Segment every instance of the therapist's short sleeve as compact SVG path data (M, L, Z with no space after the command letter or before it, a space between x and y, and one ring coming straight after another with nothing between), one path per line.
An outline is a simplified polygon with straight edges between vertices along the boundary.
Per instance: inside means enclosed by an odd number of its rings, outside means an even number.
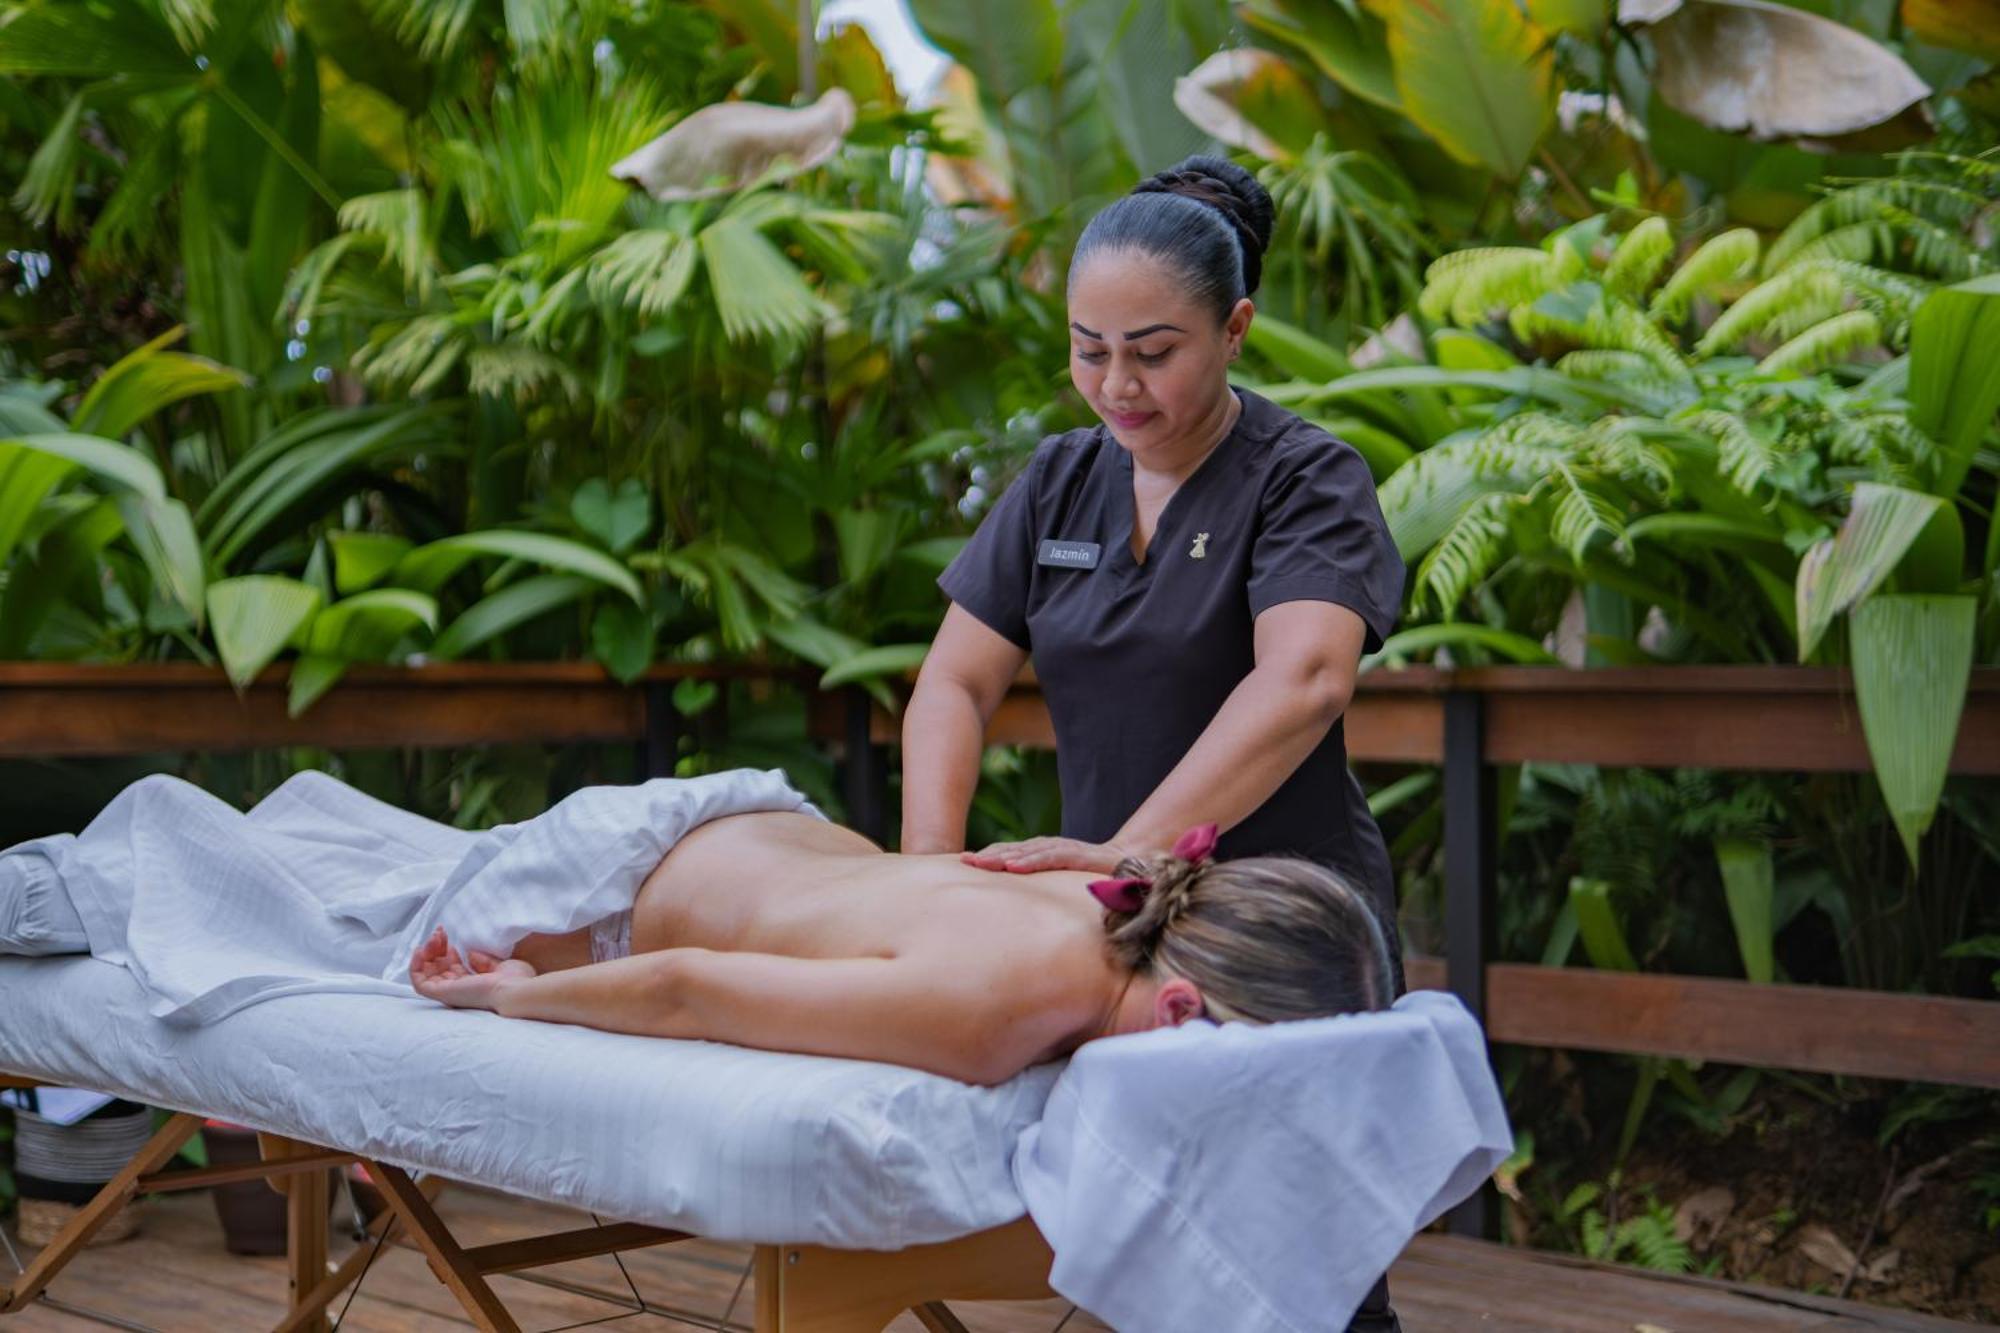
M1248 595L1252 617L1286 601L1315 600L1343 605L1360 615L1367 628L1365 652L1375 652L1394 628L1402 598L1405 568L1381 512L1373 479L1362 457L1350 446L1302 422L1283 444L1262 498L1259 534L1253 550Z
M1031 650L1027 612L1035 558L1034 493L1039 454L1005 491L975 531L967 545L939 577L938 585L951 600L1024 651Z

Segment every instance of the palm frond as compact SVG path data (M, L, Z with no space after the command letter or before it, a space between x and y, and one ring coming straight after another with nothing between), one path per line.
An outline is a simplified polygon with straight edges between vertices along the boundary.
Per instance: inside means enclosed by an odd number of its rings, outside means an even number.
M563 360L541 349L513 344L473 346L467 355L468 391L474 394L490 394L524 404L536 400L547 386L555 385L572 399L583 397L582 380Z
M701 231L698 240L711 292L728 337L738 342L756 338L781 342L805 336L831 313L777 248L753 227L734 221L720 220Z
M663 228L641 228L624 233L596 253L587 267L587 286L594 299L616 302L649 317L663 316L680 300L692 279L699 254L697 245L682 231Z
M397 265L407 288L421 296L427 296L435 279L437 264L430 240L427 201L423 190L411 188L357 196L346 201L339 210L338 221L343 230L373 239L381 249L385 262Z

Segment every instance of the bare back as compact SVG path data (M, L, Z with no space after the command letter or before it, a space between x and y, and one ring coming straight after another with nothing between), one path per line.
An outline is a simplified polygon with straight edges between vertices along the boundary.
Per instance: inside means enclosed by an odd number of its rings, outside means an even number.
M955 855L899 856L825 820L797 813L759 812L716 819L683 837L644 881L633 905L630 957L592 964L586 932L522 940L512 960L475 960L471 972L457 965L441 935L422 947L411 971L419 990L445 1002L491 1008L506 1014L658 1036L697 1037L782 1050L891 1061L980 1082L997 1082L1101 1034L1131 979L1106 953L1101 910L1085 888L1091 876L1070 871L1015 875L967 867Z
M909 856L885 853L861 834L807 814L760 811L706 823L681 840L646 879L634 904L633 947L636 953L683 947L807 958L929 958L944 966L976 966L982 957L1019 951L1036 957L1042 967L1081 967L1097 980L1103 952L1101 910L1083 888L1091 876L1077 872L1013 875L965 866L955 854Z

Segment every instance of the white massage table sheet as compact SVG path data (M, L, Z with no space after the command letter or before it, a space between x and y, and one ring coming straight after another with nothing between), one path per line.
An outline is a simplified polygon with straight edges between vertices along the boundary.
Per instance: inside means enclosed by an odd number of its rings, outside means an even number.
M950 1239L1017 1219L1025 1210L1008 1165L1020 1131L1038 1119L1059 1068L1047 1065L990 1090L900 1067L620 1034L450 1010L408 996L302 993L251 1005L205 1027L174 1026L150 1016L148 995L125 969L86 957L0 958L0 1069L211 1116L529 1197L720 1239L887 1249Z

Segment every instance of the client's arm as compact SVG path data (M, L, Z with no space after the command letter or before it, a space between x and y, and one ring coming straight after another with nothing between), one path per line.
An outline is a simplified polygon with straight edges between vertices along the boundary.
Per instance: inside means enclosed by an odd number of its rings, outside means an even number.
M773 955L676 948L532 976L502 976L473 1004L507 1015L643 1035L711 1040L766 1049L893 1062L973 1083L1001 1083L1046 1056L1079 1025L1067 1007L1035 987L1036 970L964 965L962 958L948 969L926 958L803 959ZM450 1003L462 1001L420 982L418 988Z

